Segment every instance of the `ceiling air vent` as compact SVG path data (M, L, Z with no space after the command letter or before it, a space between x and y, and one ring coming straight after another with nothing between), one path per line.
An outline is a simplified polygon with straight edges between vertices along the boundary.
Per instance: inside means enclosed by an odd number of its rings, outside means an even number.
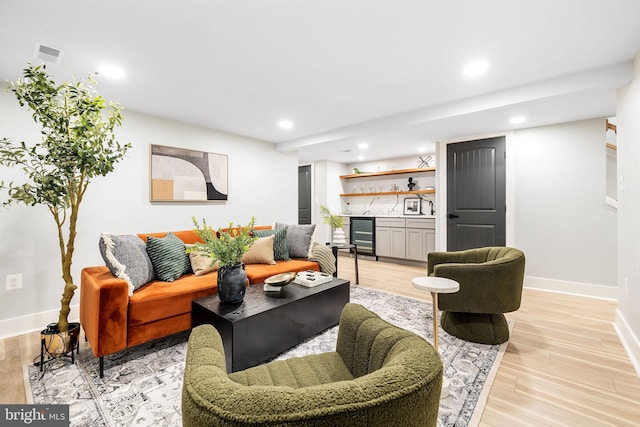
M34 55L33 55L36 60L41 61L48 63L55 64L59 64L61 63L64 52L60 49L45 45L36 42L34 50Z

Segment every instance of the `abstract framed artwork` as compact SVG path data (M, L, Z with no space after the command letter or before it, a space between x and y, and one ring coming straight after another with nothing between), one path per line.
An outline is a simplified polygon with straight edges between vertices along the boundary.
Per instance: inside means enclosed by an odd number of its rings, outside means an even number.
M228 156L223 154L211 153L200 151L156 145L150 145L150 202L203 202L224 201L228 200Z

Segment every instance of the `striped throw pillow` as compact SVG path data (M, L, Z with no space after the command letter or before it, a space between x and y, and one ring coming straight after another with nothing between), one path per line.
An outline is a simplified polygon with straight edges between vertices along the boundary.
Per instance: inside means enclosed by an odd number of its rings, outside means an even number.
M179 278L184 274L191 273L191 266L185 245L177 236L170 232L163 238L159 238L151 236L147 237L146 249L152 264L154 268L156 279L167 282L171 282Z
M263 237L267 237L273 235L275 236L273 247L274 257L275 260L281 260L285 261L290 260L290 258L286 243L287 228L283 228L281 229L254 230L254 235L259 238Z

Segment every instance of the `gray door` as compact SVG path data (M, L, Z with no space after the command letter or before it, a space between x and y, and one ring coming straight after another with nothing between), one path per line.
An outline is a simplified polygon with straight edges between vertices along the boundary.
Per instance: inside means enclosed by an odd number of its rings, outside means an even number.
M504 246L506 242L505 209L505 137L498 137L452 144L447 145L447 206L448 210L447 235L447 250L453 251L486 246Z
M305 166L300 166L298 173L298 224L311 224L311 168L310 164Z

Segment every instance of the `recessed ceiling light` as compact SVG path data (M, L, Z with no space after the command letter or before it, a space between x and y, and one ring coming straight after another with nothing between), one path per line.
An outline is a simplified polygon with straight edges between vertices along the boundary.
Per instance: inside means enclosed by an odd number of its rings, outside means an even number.
M520 124L526 121L526 118L523 116L515 116L510 119L510 123L513 124Z
M482 60L479 60L468 63L463 69L463 74L468 77L475 77L484 74L488 70L489 66L488 62Z
M123 69L117 66L108 64L104 64L98 67L98 74L106 77L115 79L119 79L124 78L125 74Z
M361 161L362 161L366 158L364 156L360 155L359 157L358 155L358 160Z
M424 147L419 147L418 151L420 152L418 153L426 153L427 149Z
M284 119L279 121L278 126L283 129L289 129L293 127L293 122L289 120Z
M367 149L369 145L365 142L362 142L358 144L358 148L362 150Z

